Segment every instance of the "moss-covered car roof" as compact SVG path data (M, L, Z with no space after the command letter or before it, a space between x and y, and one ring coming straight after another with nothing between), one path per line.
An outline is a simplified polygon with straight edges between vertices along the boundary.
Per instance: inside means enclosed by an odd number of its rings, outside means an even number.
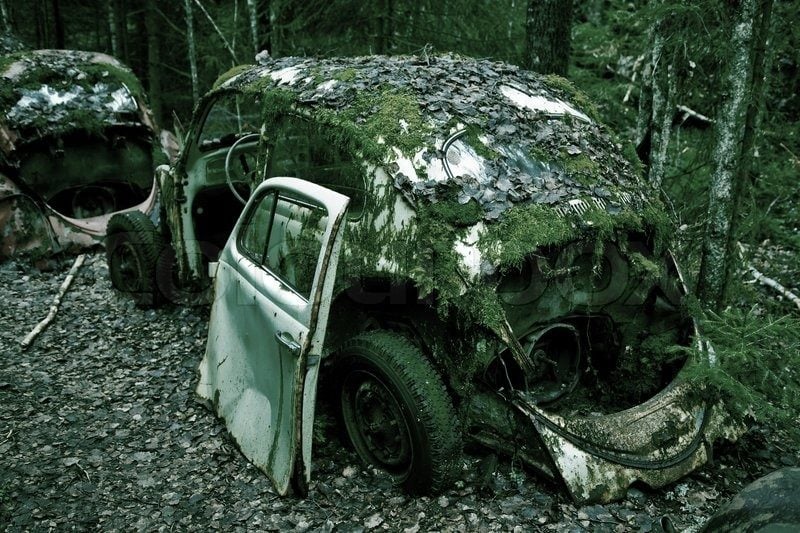
M67 50L35 50L9 54L0 58L0 115L8 128L22 130L40 133L79 130L98 130L105 124L140 123L138 103L144 93L140 82L129 68L110 56L101 53Z
M591 102L565 79L554 76L541 76L508 64L451 55L437 56L375 56L328 59L297 58L261 59L258 66L235 68L216 83L217 91L233 88L259 94L267 100L266 108L284 106L304 109L323 122L335 123L357 136L362 152L392 173L396 186L414 203L424 198L434 202L456 199L459 204L478 202L487 220L497 219L513 205L535 203L561 211L603 208L613 213L628 205L635 209L645 201L646 191L638 170L623 154L621 145L596 118ZM469 158L481 171L460 173L460 166L443 164L444 158L453 159L443 151L448 137L461 130L468 148L452 155Z

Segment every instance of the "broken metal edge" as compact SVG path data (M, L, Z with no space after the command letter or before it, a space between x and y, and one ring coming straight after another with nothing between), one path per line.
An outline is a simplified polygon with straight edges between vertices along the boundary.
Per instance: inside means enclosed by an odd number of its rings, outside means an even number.
M722 404L696 406L688 396L688 385L679 374L670 385L648 401L618 413L607 415L598 419L615 417L628 420L628 426L642 425L649 414L668 407L691 416L694 410L696 431L691 435L676 436L679 442L684 441L678 450L667 456L657 457L665 450L655 449L647 457L617 450L604 449L590 442L592 438L587 438L568 427L567 419L551 414L531 403L520 393L511 399L511 404L533 423L548 453L571 497L578 503L606 503L624 498L629 487L635 482L642 482L652 488L659 488L680 478L712 460L713 442L724 439L735 442L747 428L733 422Z

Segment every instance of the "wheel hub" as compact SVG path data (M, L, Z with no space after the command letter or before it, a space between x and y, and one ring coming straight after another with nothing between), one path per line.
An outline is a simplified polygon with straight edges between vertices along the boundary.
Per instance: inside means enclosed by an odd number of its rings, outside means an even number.
M372 376L366 375L352 389L350 398L351 418L357 439L376 465L391 471L405 470L410 463L412 455L408 429L399 404L381 382Z

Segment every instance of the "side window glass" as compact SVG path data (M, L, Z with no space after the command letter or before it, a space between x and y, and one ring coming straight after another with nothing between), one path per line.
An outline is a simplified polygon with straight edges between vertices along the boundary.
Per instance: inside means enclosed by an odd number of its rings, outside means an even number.
M366 196L364 170L360 163L352 158L349 153L338 147L331 137L323 128L306 120L294 117L285 117L283 121L276 125L267 168L267 177L294 177L310 181L350 197L347 218L358 219L363 211Z
M328 220L326 211L322 207L280 196L277 201L274 218L271 228L264 265L305 298L309 298Z
M260 129L261 120L260 105L257 99L253 95L230 92L223 95L213 103L204 120L198 139L199 150L207 150L231 145L234 141L249 133L257 133Z
M244 226L239 235L238 246L241 252L257 264L265 267L295 291L308 300L310 296L328 218L326 211L323 207L283 195L272 193L259 200L248 215Z
M272 214L274 210L276 197L274 192L263 197L249 214L239 238L239 246L242 252L249 256L256 263L261 264L263 260L269 231L269 226L272 219Z

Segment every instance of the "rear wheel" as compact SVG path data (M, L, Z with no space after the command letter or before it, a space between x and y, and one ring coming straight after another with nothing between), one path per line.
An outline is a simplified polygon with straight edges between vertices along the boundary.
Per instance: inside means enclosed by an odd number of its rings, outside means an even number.
M163 247L163 241L151 220L138 210L114 215L109 222L107 229L106 244L106 253L109 272L112 284L115 288L131 297L139 307L154 307L160 303L160 297L156 282L156 266Z
M453 477L461 449L461 443L452 402L437 372L417 347L402 336L384 331L370 331L355 337L340 351L342 368L340 395L341 413L346 431L356 451L363 461L386 471L410 492L421 494L442 491Z

